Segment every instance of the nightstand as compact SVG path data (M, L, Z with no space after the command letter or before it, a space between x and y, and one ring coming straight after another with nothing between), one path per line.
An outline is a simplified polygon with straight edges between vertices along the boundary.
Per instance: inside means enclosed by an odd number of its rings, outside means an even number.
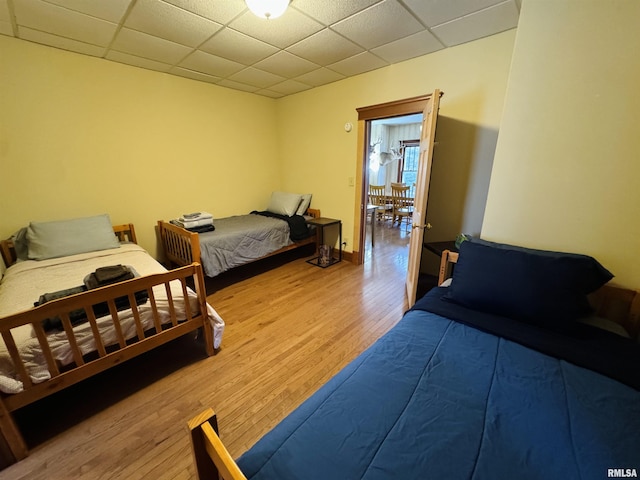
M325 268L341 261L342 259L342 225L341 221L342 220L324 217L317 218L314 218L307 220L307 224L316 226L316 242L317 256L311 259L307 260L307 263L323 268ZM339 230L339 245L338 258L330 257L327 263L323 263L320 248L324 243L324 228L333 226L337 226Z

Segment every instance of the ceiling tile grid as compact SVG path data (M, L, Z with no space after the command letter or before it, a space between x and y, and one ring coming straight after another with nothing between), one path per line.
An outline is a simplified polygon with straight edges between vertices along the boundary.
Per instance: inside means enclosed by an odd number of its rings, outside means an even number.
M57 48L151 70L163 72L246 92L277 98L296 93L517 27L520 6L517 0L292 0L286 12L279 18L267 20L259 18L250 12L242 0L0 0L0 34Z

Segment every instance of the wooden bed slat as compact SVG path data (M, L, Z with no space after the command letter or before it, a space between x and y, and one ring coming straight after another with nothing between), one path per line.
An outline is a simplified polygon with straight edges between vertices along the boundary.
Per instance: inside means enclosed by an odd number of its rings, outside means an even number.
M20 379L23 383L26 389L32 386L32 382L30 377L26 369L23 361L20 355L13 336L10 331L2 331L2 336L6 347L11 357Z
M165 288L167 296L169 303L169 307L171 323L173 326L177 325L177 320L176 313L173 300L173 297L169 284L165 284Z
M124 348L126 345L126 341L122 331L119 315L113 299L110 299L107 301L108 305L109 313L111 317L116 334L116 337L120 348Z
M134 317L134 321L136 325L136 330L138 339L144 339L145 337L144 329L141 320L136 299L134 293L129 293L128 298L129 304L131 308L132 313ZM189 314L187 317L190 318Z
M100 357L104 357L106 354L106 350L100 334L96 319L95 314L92 309L85 310L87 318L91 326L93 336L96 348L98 353Z
M74 361L77 366L81 366L84 365L84 360L81 352L79 348L75 337L75 333L68 314L67 312L62 312L60 315L63 327L67 337L73 355Z
M162 327L160 322L156 299L152 288L147 289L149 296L148 302L149 300L152 309L153 315L154 324L156 333L160 333L162 331Z
M59 375L60 371L54 358L50 347L48 343L45 331L40 322L32 323L32 324L44 356L46 360L49 371L52 377Z
M188 300L187 291L187 287L186 282L182 281L181 280L181 285L182 289L183 297L185 300L184 308L186 313L187 317L191 317L191 306L189 301Z

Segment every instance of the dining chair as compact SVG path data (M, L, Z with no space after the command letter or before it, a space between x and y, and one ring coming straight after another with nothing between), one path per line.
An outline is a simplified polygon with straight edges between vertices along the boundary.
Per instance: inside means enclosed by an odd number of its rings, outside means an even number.
M395 223L397 217L398 221L398 226L402 226L402 220L406 218L405 230L407 230L413 215L413 201L414 199L409 196L410 187L402 184L391 184L392 200L392 227Z
M387 201L386 189L384 185L369 185L369 203L376 206L375 216L379 219L385 220L391 218L391 214L393 207L392 203Z

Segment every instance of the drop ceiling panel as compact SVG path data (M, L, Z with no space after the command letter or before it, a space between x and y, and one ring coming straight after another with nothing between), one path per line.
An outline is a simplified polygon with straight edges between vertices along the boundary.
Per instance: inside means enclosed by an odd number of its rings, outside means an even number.
M323 67L295 78L297 80L308 85L315 86L319 86L334 82L345 78L345 76L327 68Z
M0 0L0 22L3 22L10 23L10 18L7 0Z
M275 99L284 97L286 95L276 92L272 91L268 89L260 89L262 90L258 90L254 93L264 96L270 97Z
M389 64L369 52L365 52L333 64L329 65L328 68L337 72L345 76L353 76L382 67Z
M166 72L171 68L168 64L151 60L120 52L114 51L110 51L105 58L112 61L151 70Z
M309 60L319 65L325 66L329 64L334 63L364 51L364 49L331 30L326 28L312 35L286 49L287 51Z
M229 27L236 30L279 48L284 49L322 29L323 25L301 13L294 9L289 9L284 15L278 18L268 20L262 19L247 11L238 18L230 23Z
M37 0L21 0L13 3L18 27L23 26L32 29L100 46L108 46L116 32L117 27L115 23L109 22L48 3Z
M130 29L122 28L112 46L113 50L174 65L191 52L191 48L163 39Z
M9 36L13 36L13 30L12 25L11 23L6 21L0 20L0 34ZM56 46L54 45L49 45L52 46Z
M483 9L503 2L505 0L458 0L454 1L448 0L405 0L404 2L420 19L426 26L433 27L460 17L479 11Z
M433 28L434 34L449 47L464 43L486 36L488 32L498 32L507 30L517 26L518 16L518 11L514 1L508 1L500 4L460 18Z
M425 29L412 15L395 0L386 0L333 25L332 29L367 49L371 49L381 45L418 32ZM402 24L402 28L397 27Z
M138 0L130 13L124 27L142 32L180 44L192 47L198 47L223 26L160 0Z
M215 76L222 78L225 78L245 68L245 66L237 62L236 62L200 51L195 51L181 62L178 66Z
M280 83L287 78L267 72L266 72L253 67L249 67L229 77L231 80L261 88L267 88L277 83Z
M297 93L309 89L313 87L306 84L292 80L286 80L286 81L273 85L268 89L286 95Z
M166 2L203 17L221 24L226 24L245 10L246 6L244 0L210 0L206 1L200 0L164 0Z
M0 0L0 34L11 36L13 36L13 26L11 22L11 19L7 0Z
M435 52L446 47L429 31L425 30L415 34L378 47L371 50L372 53L389 63L397 63L412 58Z
M179 67L172 67L169 73L199 81L210 83L218 83L221 79L221 78L187 69Z
M129 7L130 0L114 0L102 1L80 0L46 0L50 3L74 11L114 23L118 23Z
M376 3L380 2L380 0L346 0L334 1L302 0L294 0L292 6L327 26L344 19Z
M105 47L90 44L70 39L23 27L19 27L21 38L33 42L56 47L60 49L97 57L102 57L106 51Z
M262 70L289 78L295 77L314 70L320 66L302 58L296 56L286 51L281 51L257 63L253 66Z
M217 33L200 47L200 50L247 65L251 65L281 50L256 39L231 29L227 28Z
M288 9L280 18L267 20L256 17L247 8L244 0L0 0L0 34L113 61L276 98L359 74L516 27L520 6L518 0L292 0Z
M238 90L249 92L254 92L258 89L257 87L248 85L238 82L227 79L218 82L218 85L233 89Z

